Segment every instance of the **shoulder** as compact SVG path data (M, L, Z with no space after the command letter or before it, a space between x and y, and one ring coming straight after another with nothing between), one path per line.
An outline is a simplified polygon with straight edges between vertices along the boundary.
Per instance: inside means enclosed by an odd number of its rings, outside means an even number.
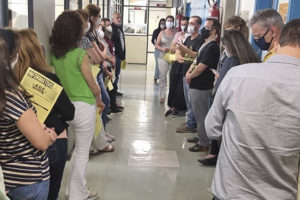
M59 84L60 84L60 82L57 76L53 73L45 73L44 75L53 81Z

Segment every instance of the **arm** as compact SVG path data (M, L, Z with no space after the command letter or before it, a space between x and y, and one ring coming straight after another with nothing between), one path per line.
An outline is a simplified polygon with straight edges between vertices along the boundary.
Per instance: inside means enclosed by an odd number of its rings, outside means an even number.
M189 74L188 74L191 79L196 77L203 73L208 67L208 66L202 63L199 63L193 71Z
M213 104L210 109L206 117L205 121L205 125L207 136L212 139L220 139L222 135L222 130L226 115L225 108L222 102L222 100L224 97L220 87L220 91L217 91L216 95L214 99Z
M193 51L184 45L185 44L178 43L178 49L183 53L181 54L185 54L185 53L189 55L190 57L195 58L197 56L197 52Z
M157 41L155 45L155 48L161 51L166 52L168 49L164 47L159 46L161 45L161 42L163 31L161 31L157 39Z
M96 42L94 41L91 42L97 54L100 58L102 62L105 61L106 57L106 53L105 55L99 48Z
M101 60L100 56L99 56L94 48L95 47L91 48L86 49L86 50L88 54L91 58L95 64L99 64L101 61Z
M100 107L104 108L105 106L105 105L102 101L100 97L101 90L100 89L100 88L94 79L92 75L92 73L89 67L89 63L88 56L86 55L84 55L81 65L81 72L88 85L94 96L96 100L96 103L97 107Z
M21 116L17 122L16 120L16 125L20 131L29 141L35 148L45 151L56 139L56 133L52 130L41 125L37 118L35 112L31 109L27 109Z

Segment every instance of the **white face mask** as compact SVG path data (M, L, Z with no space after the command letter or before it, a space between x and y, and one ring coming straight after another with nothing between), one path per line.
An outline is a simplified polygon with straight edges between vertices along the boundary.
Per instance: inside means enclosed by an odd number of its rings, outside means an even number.
M97 29L96 31L97 37L104 38L104 33L101 29Z
M167 21L166 24L166 28L171 29L172 28L174 23L172 22Z
M17 56L15 61L11 63L11 69L13 70L15 67L18 61L18 52L17 55L15 56Z
M164 24L160 24L160 28L163 29L167 28L166 27Z
M181 31L183 32L187 31L186 30L185 31L186 27L185 25L181 25Z
M88 26L85 30L85 34L86 33L90 30L91 24L90 26L90 22L88 22Z
M107 28L106 26L106 30L109 32L112 32L112 28L113 27L109 26Z
M195 27L191 25L189 25L187 29L187 31L189 34L193 34L195 31Z
M102 18L98 17L96 22L95 23L96 26L99 26L101 23L101 19Z

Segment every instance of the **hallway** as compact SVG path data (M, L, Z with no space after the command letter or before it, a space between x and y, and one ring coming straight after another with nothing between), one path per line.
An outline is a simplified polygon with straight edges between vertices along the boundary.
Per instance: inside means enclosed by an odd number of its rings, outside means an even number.
M176 133L176 127L185 121L184 117L164 117L165 107L159 104L158 90L158 86L153 83L154 67L154 63L153 55L149 54L148 68L144 65L128 65L126 69L122 71L120 89L125 95L119 100L125 108L124 112L113 116L112 125L108 124L108 132L116 136L117 139L115 143L116 151L112 153L106 153L101 155L91 156L88 166L87 183L91 191L96 191L102 200L209 200L213 198L207 191L213 177L214 167L203 167L198 164L197 159L204 157L207 153L195 153L189 152L188 147L192 145L187 143L186 139L194 134L180 134ZM60 199L65 199L64 195L66 182L69 171L69 161L66 167L65 174L60 193Z

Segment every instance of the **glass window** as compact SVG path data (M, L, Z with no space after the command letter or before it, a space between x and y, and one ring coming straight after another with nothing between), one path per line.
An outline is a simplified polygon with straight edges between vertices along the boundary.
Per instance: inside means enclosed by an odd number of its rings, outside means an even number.
M150 0L149 2L149 6L164 7L172 7L172 0Z
M133 6L131 5L138 6L147 6L147 0L124 0L124 5L130 5Z
M97 0L92 0L92 4L96 4L97 6Z
M279 0L278 4L278 8L277 9L281 16L282 16L284 23L286 23L287 16L289 3L289 0Z
M55 0L55 20L64 10L64 0Z
M89 0L82 0L82 8L86 8L84 7L89 4Z
M124 30L125 34L132 35L132 34L139 35L146 35L147 33L147 8L145 7L124 7Z
M12 12L12 20L13 21L9 22L13 28L20 29L28 28L28 1L26 0L9 0L8 3L8 7Z
M237 3L237 14L243 18L246 22L250 22L249 21L254 13L255 0L238 0Z
M70 0L69 3L69 9L71 10L75 10L79 9L79 0Z

